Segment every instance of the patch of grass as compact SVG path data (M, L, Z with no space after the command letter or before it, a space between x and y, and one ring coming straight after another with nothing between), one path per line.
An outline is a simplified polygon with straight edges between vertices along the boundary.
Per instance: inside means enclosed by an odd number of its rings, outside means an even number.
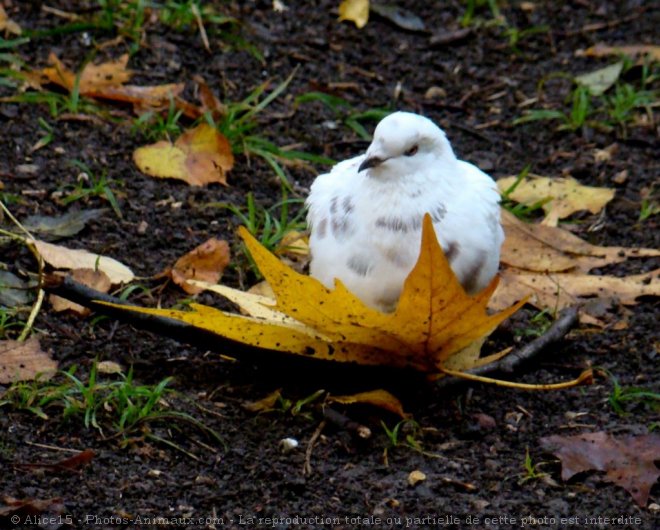
M387 438L388 444L383 451L383 462L388 466L388 458L390 450L400 447L406 447L420 453L425 456L433 458L438 456L424 450L422 444L419 440L422 436L422 430L419 424L415 420L409 419L400 420L391 430L382 420L381 425Z
M656 201L649 198L643 198L641 204L640 209L640 213L638 219L641 223L642 222L660 213L660 204Z
M42 132L42 136L37 142L31 149L33 152L50 144L54 138L54 134L55 134L53 126L48 123L47 121L40 117L38 121L39 126Z
M159 112L150 111L141 115L134 120L131 130L133 134L140 134L149 141L155 141L178 136L182 133L182 128L179 122L183 114L182 110L176 108L175 102L171 99L166 116Z
M361 112L355 111L348 101L340 97L320 92L308 92L296 97L294 103L296 105L312 102L320 102L334 112L336 119L354 132L357 136L366 141L370 141L371 137L362 122L364 121L377 122L393 112L388 109L370 109Z
M161 23L179 32L199 30L200 23L207 33L216 37L216 41L222 43L231 48L246 51L263 64L265 63L263 55L257 47L244 38L242 34L240 21L233 17L218 13L210 3L199 0L190 0L182 1L168 0L161 4L150 3L157 11Z
M524 220L528 220L535 216L542 209L544 205L552 200L552 197L545 198L530 205L519 203L513 200L510 196L520 184L527 176L531 169L531 165L527 165L520 171L515 180L509 188L502 192L501 196L502 206L517 217Z
M25 324L21 317L21 312L16 308L8 308L0 305L0 339L8 339L15 336L14 331L21 331Z
M293 215L291 211L291 206L303 204L304 200L299 198L289 198L287 190L283 185L281 200L269 208L266 208L255 201L252 192L247 193L246 206L242 207L227 203L211 203L207 206L222 208L231 211L255 238L265 247L271 251L276 249L286 234L295 230L301 231L306 228L305 211L302 207Z
M25 410L47 421L54 410L66 421L80 421L86 429L93 428L104 436L104 431L110 432L112 437L126 438L141 432L147 437L163 441L148 431L147 426L154 423L191 425L222 443L218 434L190 415L172 410L164 398L175 395L174 391L168 388L171 378L167 378L155 385L142 385L135 382L132 368L127 375L117 373L112 380L100 380L96 362L94 363L86 380L77 376L75 367L63 372L51 381L42 381L37 378L33 381L13 383L0 399L0 407L7 407L16 410Z
M270 83L266 82L258 86L241 102L226 103L227 112L219 122L215 125L207 115L207 121L227 137L234 153L245 155L248 159L252 155L261 157L268 163L284 185L291 189L291 185L283 167L283 162L296 160L328 165L334 162L324 157L295 150L286 150L277 146L269 140L256 133L260 128L258 117L271 103L285 91L296 72L295 70L287 78L269 93L265 93Z
M20 37L13 39L0 39L0 50L14 49L22 45L30 42L30 37Z
M551 326L553 322L549 309L544 309L531 318L529 324L526 328L515 331L516 336L537 338L543 335Z
M491 16L494 20L501 20L502 18L501 12L497 0L466 0L466 8L461 20L461 25L465 27L475 24L475 13L487 7L488 10Z
M187 0L183 1L169 0L162 2L151 0L96 0L96 8L89 11L92 15L77 15L74 21L54 28L42 29L24 29L24 38L16 39L5 47L15 47L31 40L75 33L88 32L94 38L98 35L104 37L109 33L118 35L129 44L129 53L133 55L138 52L143 44L150 25L155 20L176 31L188 31L198 29L199 22L205 26L205 30L214 35L219 34L220 39L233 48L246 50L263 63L263 57L256 47L244 39L240 33L240 24L236 19L215 12L214 7L200 0Z
M11 53L0 53L0 63L3 65L0 69L0 86L15 88L19 85L22 80L22 75L20 74L20 70L25 67L25 63L17 54Z
M139 49L143 40L145 31L144 29L147 12L147 8L150 3L145 0L136 0L128 2L124 0L97 0L100 10L100 12L96 20L99 29L106 30L110 28L114 28L120 36L124 37L130 42L129 51L131 55L135 54Z
M646 389L637 387L624 387L620 385L617 378L609 371L603 368L598 370L608 376L612 384L612 392L608 398L608 402L618 415L624 416L629 414L630 404L635 405L640 405L655 412L660 412L660 393Z
M527 111L523 116L514 120L512 125L518 125L530 122L539 121L559 121L558 131L566 130L575 132L580 129L586 124L590 115L594 112L591 103L591 98L588 87L577 85L574 89L571 96L572 105L569 111L556 110L552 109L535 109Z
M99 105L95 101L73 94L63 94L50 91L42 92L27 92L10 96L4 100L7 102L44 105L48 107L51 117L56 118L64 113L98 115L104 118L109 118L109 114Z
M635 121L640 110L644 110L652 119L653 115L653 107L657 105L658 92L649 88L656 79L653 70L654 62L643 65L642 72L638 86L622 80L627 72L635 65L629 60L625 60L621 75L614 85L604 95L593 95L587 86L581 85L568 75L561 73L550 74L539 83L539 92L547 79L561 77L573 79L574 85L564 102L568 109L533 109L525 111L523 115L513 121L513 126L538 121L553 121L560 122L556 130L576 132L586 126L608 132L617 128L625 138L629 124Z
M233 26L238 25L238 21L233 17L220 14L215 12L214 7L210 5L205 5L201 0L187 0L183 1L167 0L163 5L157 6L159 18L162 23L177 31L182 31L197 27L198 19L204 24L218 26L229 25Z
M289 413L293 416L301 416L310 419L312 418L310 409L312 404L325 397L327 393L324 389L319 389L308 396L295 401L287 398L281 395L278 395L275 409L283 413Z
M547 476L547 473L540 472L539 468L543 463L534 464L531 457L529 452L529 448L526 448L525 458L523 464L524 472L518 482L521 485L529 481L533 480L537 480Z
M0 202L6 205L17 204L25 204L25 198L19 195L7 192L0 190Z
M114 192L110 187L110 182L107 178L105 171L97 176L87 165L80 161L74 160L71 164L82 172L77 177L77 184L65 186L63 191L66 195L62 198L62 203L66 205L72 202L93 197L99 197L108 201L118 218L123 218L117 199ZM64 190L72 189L68 192Z
M650 106L656 99L656 95L650 90L638 89L628 83L617 83L612 94L604 96L605 108L608 118L609 123L622 127L625 133L627 124L634 120L635 116L635 111L639 109L647 109L647 112L652 113Z
M525 39L536 34L547 33L550 29L548 25L539 25L521 29L507 24L504 33L508 40L508 45L515 53L520 54L522 53L518 45Z

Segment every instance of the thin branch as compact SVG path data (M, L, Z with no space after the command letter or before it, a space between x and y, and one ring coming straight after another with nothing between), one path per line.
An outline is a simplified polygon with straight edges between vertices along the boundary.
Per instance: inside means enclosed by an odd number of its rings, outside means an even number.
M353 420L347 416L324 404L321 409L323 415L326 420L336 426L353 434L362 439L367 439L371 437L372 432L368 427Z
M312 471L311 466L311 456L315 445L322 431L326 424L326 420L322 420L313 434L307 446L305 454L305 461L303 467L303 475L310 475Z
M481 376L495 372L512 373L516 367L538 355L551 344L560 340L574 327L578 320L578 307L570 307L561 311L558 318L544 334L498 361L466 371L465 374L472 376ZM460 378L448 377L438 380L437 385L442 388L448 387L458 383L462 380Z

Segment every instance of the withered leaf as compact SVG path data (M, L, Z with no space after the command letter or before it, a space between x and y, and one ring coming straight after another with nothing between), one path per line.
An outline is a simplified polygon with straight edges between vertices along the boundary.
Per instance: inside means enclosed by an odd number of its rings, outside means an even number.
M362 392L356 394L337 396L331 395L327 397L328 402L332 402L344 404L369 404L384 409L397 415L404 419L411 416L404 412L403 406L399 399L386 390L378 389L377 390Z
M113 285L124 283L128 283L133 280L134 276L133 272L126 266L115 259L95 254L83 249L72 249L38 240L31 240L35 247L46 263L57 269L81 269L86 268L103 271L110 279Z
M38 338L32 337L25 341L4 340L0 341L0 384L5 384L20 381L34 380L38 375L41 380L49 380L57 370L58 364L45 352L41 348Z
M210 125L203 123L196 127L183 133L174 144L168 141L160 141L153 144L136 149L133 155L134 162L142 172L151 176L163 178L173 178L183 180L192 186L201 186L215 182L226 185L226 175L233 167L234 159L231 147L227 138Z
M84 229L87 224L92 220L96 220L103 216L108 210L104 208L96 209L72 211L60 216L47 216L35 215L27 217L22 223L25 228L31 232L39 233L42 237L46 236L50 239L64 238L75 235Z
M103 293L108 293L112 285L110 278L101 270L97 270L85 268L71 270L69 275L77 282ZM92 311L88 308L56 295L50 295L49 299L54 311L59 312L66 311L70 311L81 317L88 316Z
M594 268L623 262L629 259L660 256L660 250L654 249L618 247L603 247L592 245L562 228L522 222L504 209L501 218L507 236L502 249L501 262L506 265L500 273L501 282L488 307L495 309L506 307L523 296L530 295L529 302L540 309L546 309L554 312L573 305L582 305L580 316L583 323L601 326L605 324L595 305L583 305L584 302L595 297L619 304L634 304L640 296L660 296L660 270L622 277L610 275L592 275L587 273Z
M557 435L542 438L540 442L542 447L556 455L562 461L562 480L568 480L578 473L590 470L606 471L605 479L622 487L628 491L640 507L646 506L650 490L660 476L660 471L653 461L660 460L660 434L651 434L616 438L603 431L566 437Z
M0 270L0 306L12 308L27 305L30 299L28 287L28 283L22 280L11 272L4 270Z
M169 273L173 281L189 294L195 294L201 292L203 288L191 284L188 280L200 280L215 284L219 282L224 270L230 261L230 250L227 241L211 238L177 260L175 264Z
M1 501L4 506L0 505L0 522L2 522L2 518L9 520L10 516L18 516L22 518L29 516L38 516L45 513L54 514L59 514L63 513L65 509L62 498L38 499L31 499L29 498L19 499L5 495L1 497Z
M73 456L54 463L15 463L14 466L17 467L33 469L47 469L55 471L77 471L82 467L89 464L96 455L96 454L92 449L87 449L77 453Z
M546 214L543 224L557 226L558 220L563 219L580 210L588 210L595 215L615 196L615 190L606 188L587 186L581 184L573 178L551 178L534 175L529 175L518 183L513 191L509 192L509 197L515 201L527 205L532 205L546 200L542 207ZM516 183L518 177L513 176L500 179L497 182L500 191L505 192Z

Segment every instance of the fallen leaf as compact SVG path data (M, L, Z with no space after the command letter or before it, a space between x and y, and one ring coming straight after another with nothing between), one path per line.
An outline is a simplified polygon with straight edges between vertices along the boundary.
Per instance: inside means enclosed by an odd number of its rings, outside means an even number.
M600 96L616 83L623 69L624 65L623 60L606 67L575 77L576 83L588 88L591 95L596 96Z
M39 341L35 336L25 341L0 340L0 384L5 384L20 381L34 380L39 375L40 380L48 380L56 373L58 365L47 353L41 350Z
M404 412L402 403L392 394L382 389L358 393L350 395L336 396L330 395L326 401L344 404L369 404L384 409L397 415L404 419L411 416Z
M343 0L339 6L339 21L343 21L346 20L354 22L357 28L362 28L367 24L369 16L369 0Z
M255 413L272 411L277 403L281 396L281 389L277 389L265 397L259 400L243 404L243 408L251 412Z
M592 269L623 262L631 258L660 257L660 250L656 249L619 247L606 247L593 245L581 239L565 229L531 223L525 223L504 209L500 212L502 223L506 236L501 255L501 263L526 271L545 272L565 272L570 271L587 273Z
M174 83L151 86L126 85L132 74L127 68L129 56L125 54L116 60L96 65L89 63L82 68L78 88L80 94L89 97L131 103L137 113L167 109L172 103L187 116L196 119L203 115L203 110L187 102L179 97L185 87L184 83ZM77 74L69 69L59 60L55 54L50 54L49 59L50 66L43 69L26 72L25 77L28 85L38 90L48 83L54 83L70 91L74 91Z
M9 18L3 6L0 4L0 32L4 32L10 34L17 35L17 36L22 34L22 30L20 26L15 22Z
M279 255L283 255L309 256L309 240L307 235L301 232L293 230L286 233L276 248L275 253Z
M450 29L442 29L430 37L429 44L432 47L440 47L459 42L464 40L473 34L475 30L471 27L466 28Z
M585 50L576 50L576 56L589 57L596 57L596 58L615 55L625 55L633 57L641 57L647 55L656 61L660 61L660 46L656 45L633 45L609 46L603 43L599 43L594 46L590 47Z
M219 240L215 238L211 238L190 252L178 259L169 273L173 281L189 294L197 294L204 289L191 284L188 280L200 280L212 283L218 283L224 270L230 261L230 251L228 243L224 240Z
M370 11L389 21L400 28L408 31L419 32L426 32L426 27L424 21L412 12L395 5L388 5L372 3L368 6Z
M201 75L197 75L192 78L197 83L198 97L202 105L201 110L203 115L206 112L210 112L212 117L215 121L219 120L227 114L227 108L213 92Z
M87 95L96 90L105 87L121 85L130 79L131 73L127 68L129 57L127 53L116 60L97 65L89 63L84 66L80 75L78 83L78 90L80 94ZM43 69L39 73L51 82L61 86L69 91L73 91L75 87L77 74L69 69L59 60L55 54L51 53L49 57L49 62L52 66Z
M103 374L122 374L123 372L122 366L113 361L99 361L96 366L97 372Z
M0 305L9 308L13 308L27 305L30 300L28 286L28 284L12 273L4 270L0 270Z
M407 478L407 481L410 486L414 486L421 482L426 481L426 474L419 470L414 470L410 472Z
M580 210L588 210L595 215L615 196L615 190L611 189L581 185L578 181L572 178L551 178L534 175L530 175L520 181L513 191L509 192L508 197L517 202L530 206L550 198L542 207L547 216L542 223L551 226L557 226L558 220L563 219ZM512 176L497 180L499 189L503 193L513 186L518 177Z
M22 223L25 228L29 231L38 233L42 236L48 236L52 239L69 237L75 235L84 229L88 222L98 219L106 213L108 209L102 208L100 209L80 210L72 211L60 216L47 216L35 215L27 217Z
M124 102L132 104L136 113L141 114L148 111L155 111L167 109L173 101L178 110L187 104L177 97L184 91L185 87L184 83L171 83L162 85L148 86L120 85L104 86L87 91L84 95L100 99L104 99Z
M34 469L49 469L55 471L76 471L80 468L90 463L91 461L96 455L94 451L90 449L87 449L77 453L73 456L54 463L22 463L14 464L15 467Z
M500 273L500 283L488 306L495 310L502 309L524 296L530 295L529 303L540 309L554 312L573 305L580 305L580 320L586 324L604 326L607 322L607 311L619 304L632 305L640 296L658 296L660 292L659 270L642 274L620 277L608 275L591 275L587 273L592 269L623 262L629 259L660 256L660 250L654 249L618 247L602 247L589 244L573 234L561 228L522 222L509 212L502 210L502 222L506 236L502 249L501 261L505 266ZM605 304L593 304L594 300L602 300Z
M420 255L416 265L406 280L396 312L383 313L367 307L338 280L334 290L328 289L315 279L295 272L262 246L242 227L239 232L258 267L271 286L277 299L275 308L258 302L259 311L267 310L266 316L239 316L198 304L190 304L191 311L143 308L132 306L113 306L123 310L165 316L252 346L333 361L412 368L429 373L438 373L448 359L492 332L497 325L520 307L524 301L497 314L489 315L485 308L497 284L497 278L482 292L475 296L467 295L452 271L435 236L431 219L427 214L424 219ZM250 295L253 307L255 295ZM250 305L244 307L250 314Z
M112 282L106 273L101 270L96 270L88 268L82 268L80 269L74 269L70 271L69 276L74 280L79 283L103 293L109 292ZM85 317L91 314L91 309L56 295L50 295L49 300L55 312L70 311L81 317Z
M161 178L174 178L182 180L194 186L201 186L209 183L216 182L226 185L226 174L233 166L234 160L230 144L227 138L210 125L203 123L195 128L184 132L173 145L170 141L160 141L154 144L136 149L133 155L134 161L142 173Z
M559 311L567 307L586 304L589 299L595 297L626 305L633 305L640 296L660 296L660 269L641 274L633 275L621 278L613 276L597 276L586 274L556 274L528 273L511 269L506 269L501 272L501 286L491 300L491 307L495 309L506 307L524 295L530 296L528 302L540 309ZM582 322L600 325L599 318L601 310L594 315L598 320L591 319L587 322L581 317ZM591 307L587 305L580 310L588 314Z
M305 270L311 258L309 247L309 239L307 234L294 230L287 233L282 239L275 250L275 253L286 263L299 273Z
M565 482L578 473L590 470L606 471L605 479L622 487L628 491L640 507L646 506L651 489L660 475L660 471L653 461L660 460L660 435L652 434L616 438L602 431L566 437L555 435L540 439L541 447L557 456L562 461L562 478Z
M58 515L64 513L65 509L62 498L38 499L32 499L28 498L22 499L17 499L6 495L1 497L3 506L0 506L0 523L5 519L12 522L12 527L16 527L16 521L15 517L19 518L19 522L25 518L30 517L35 518L44 514L49 514Z
M36 240L31 240L35 247L46 263L50 264L54 269L90 269L103 271L114 285L131 282L134 278L134 274L129 268L118 261L112 258L95 254L83 249L71 249L42 241Z

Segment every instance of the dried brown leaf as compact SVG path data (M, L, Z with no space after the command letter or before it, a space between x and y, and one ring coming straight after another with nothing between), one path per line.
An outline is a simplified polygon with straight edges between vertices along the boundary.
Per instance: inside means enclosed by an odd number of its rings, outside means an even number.
M616 438L603 431L565 437L557 435L546 437L540 440L542 447L557 456L562 461L562 478L565 482L578 473L590 470L606 471L605 480L615 483L628 491L640 507L646 506L650 490L660 476L660 471L653 461L660 460L660 435L653 434Z
M68 274L72 279L97 291L105 293L109 292L112 285L110 278L103 271L86 268L81 269L74 269ZM87 317L92 311L88 308L56 295L51 295L49 299L54 311L59 312L66 311L70 311L81 317Z
M231 146L227 138L209 125L205 123L183 133L174 144L168 141L160 141L153 144L136 149L133 155L134 161L142 173L161 178L173 178L183 180L192 186L201 186L215 182L226 185L226 174L233 167L234 161Z
M48 354L41 349L39 341L35 336L25 341L4 340L0 342L0 385L19 381L33 380L38 374L41 380L48 380L57 372L58 364Z
M328 396L328 402L334 402L344 404L369 404L383 409L393 413L405 419L411 416L404 411L401 401L390 393L382 389L378 389L371 391L363 392L349 395L333 396Z
M95 254L83 249L72 249L38 240L31 240L35 247L46 263L57 269L90 269L103 271L110 279L113 285L117 285L123 283L128 283L133 280L134 274L129 268L118 261L112 258Z
M190 284L187 280L198 280L214 284L218 283L226 267L230 261L230 250L227 241L211 238L190 252L178 259L174 266L170 271L170 275L173 281L189 294L198 294L203 288Z

